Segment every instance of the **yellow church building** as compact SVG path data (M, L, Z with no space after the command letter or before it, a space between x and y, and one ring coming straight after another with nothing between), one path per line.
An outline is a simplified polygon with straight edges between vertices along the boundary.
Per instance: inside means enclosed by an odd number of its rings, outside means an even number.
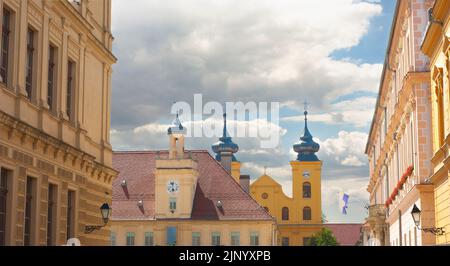
M432 129L433 154L431 161L433 172L430 178L430 182L434 185L435 228L443 229L443 234L436 235L436 245L446 245L450 244L450 149L450 87L449 83L450 67L450 1L444 0L436 0L433 7L429 12L429 24L422 46L422 51L430 58L431 84L431 101L432 117L431 121Z
M313 137L309 131L307 124L307 111L305 111L305 124L304 133L299 142L293 145L294 151L298 153L297 159L290 162L292 169L292 181L293 189L292 198L285 195L280 184L271 177L265 174L252 183L250 187L250 192L253 198L271 214L276 219L279 232L278 245L287 246L304 246L311 245L313 235L319 231L323 226L322 221L321 198L321 175L322 163L315 154L320 148L319 144L313 141Z

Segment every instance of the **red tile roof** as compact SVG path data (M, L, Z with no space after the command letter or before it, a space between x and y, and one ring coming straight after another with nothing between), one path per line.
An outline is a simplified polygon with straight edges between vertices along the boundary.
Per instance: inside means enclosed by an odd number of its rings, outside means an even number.
M362 224L324 224L324 226L330 229L333 233L336 238L336 239L341 246L354 246L360 239L360 235Z
M206 151L185 151L192 154L193 159L197 161L199 174L198 183L196 190L191 217L194 220L272 220L274 219L245 191L241 187L211 155ZM150 220L154 219L155 213L155 160L158 154L163 155L169 153L166 151L144 151L140 152L113 152L113 168L119 172L118 177L113 181L112 220ZM222 203L223 207L219 210L215 205L219 199ZM143 207L138 207L138 200L143 200ZM125 189L121 184L122 180L127 180Z

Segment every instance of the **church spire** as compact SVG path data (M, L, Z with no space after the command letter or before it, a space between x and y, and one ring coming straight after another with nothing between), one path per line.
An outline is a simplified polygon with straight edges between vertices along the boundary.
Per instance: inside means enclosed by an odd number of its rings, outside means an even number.
M223 116L224 121L222 137L218 139L220 140L211 146L214 153L216 153L216 160L220 162L226 170L231 169L231 162L236 162L237 160L234 154L239 150L238 145L233 142L232 139L227 130L227 126L226 113L224 113Z
M300 141L294 144L293 147L294 151L298 153L297 160L300 161L319 161L319 160L315 153L319 151L320 147L319 143L314 142L313 137L310 132L308 128L308 119L307 117L308 113L307 108L307 104L305 101L305 109L304 113L305 119L305 124L304 129L303 136L300 137Z

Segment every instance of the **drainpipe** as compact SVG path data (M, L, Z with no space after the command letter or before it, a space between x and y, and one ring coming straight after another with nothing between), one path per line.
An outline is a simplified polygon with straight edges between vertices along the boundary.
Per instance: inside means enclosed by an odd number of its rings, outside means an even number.
M402 235L403 237L402 232L402 215L401 210L398 210L398 215L399 215L398 219L399 229L399 245L402 246Z

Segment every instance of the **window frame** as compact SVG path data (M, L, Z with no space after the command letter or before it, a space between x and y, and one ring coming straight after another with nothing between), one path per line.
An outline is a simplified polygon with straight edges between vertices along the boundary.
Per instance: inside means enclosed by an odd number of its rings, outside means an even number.
M66 238L67 240L71 238L75 237L75 229L76 223L75 219L76 209L76 199L77 197L76 192L77 191L68 189L67 194L67 211L66 216L67 214L66 225Z
M305 206L304 208L303 206L302 215L303 213L302 217L304 221L311 221L312 219L312 211L311 207L307 206Z
M47 84L47 103L49 110L49 111L54 113L56 112L56 108L57 90L57 86L58 58L59 48L51 42L48 47L48 64L47 69L48 67Z
M35 244L35 233L36 217L35 213L36 209L36 191L37 179L31 176L27 176L25 186L26 189L25 194L25 210L24 215L23 242L24 246L31 246Z
M250 235L250 246L259 246L260 244L260 239L259 232L251 232Z
M74 108L75 106L75 93L76 71L76 67L77 65L75 61L70 58L69 58L67 62L67 77L66 98L66 109L65 111L67 115L69 121L73 121L74 120L75 112Z
M6 168L1 167L0 170L0 211L3 209L3 212L0 212L0 242L0 246L5 246L8 241L9 224L10 208L9 204L10 200L10 193L8 194L10 186L11 175L12 171Z
M214 246L220 246L221 244L221 236L220 232L212 232L211 235L211 245Z
M12 60L11 46L12 38L14 36L12 27L14 23L13 19L14 17L14 12L3 4L2 15L2 33L0 52L0 75L2 78L1 82L8 87L10 72L10 63Z
M312 186L310 182L306 181L304 182L303 182L302 186L303 198L306 199L311 199L312 197Z
M289 208L285 206L285 207L282 208L282 221L289 221Z
M201 246L201 233L199 232L192 232L192 246ZM198 239L198 243L196 242Z
M126 235L126 246L135 246L135 232L127 232Z
M236 232L231 232L230 235L230 245L233 246L240 246L240 232L234 231Z
M48 187L47 220L47 229L46 236L47 236L46 240L47 246L52 246L56 244L56 227L57 219L58 197L58 189L57 185L50 183L49 183Z
M36 50L38 32L35 28L28 24L27 32L27 36L26 40L27 42L26 48L27 46L26 59L25 86L25 90L27 93L27 97L31 102L35 98L36 88L35 76L36 66L37 61L36 54L37 48Z
M153 232L149 231L148 231L144 233L144 246L154 246L154 236Z

